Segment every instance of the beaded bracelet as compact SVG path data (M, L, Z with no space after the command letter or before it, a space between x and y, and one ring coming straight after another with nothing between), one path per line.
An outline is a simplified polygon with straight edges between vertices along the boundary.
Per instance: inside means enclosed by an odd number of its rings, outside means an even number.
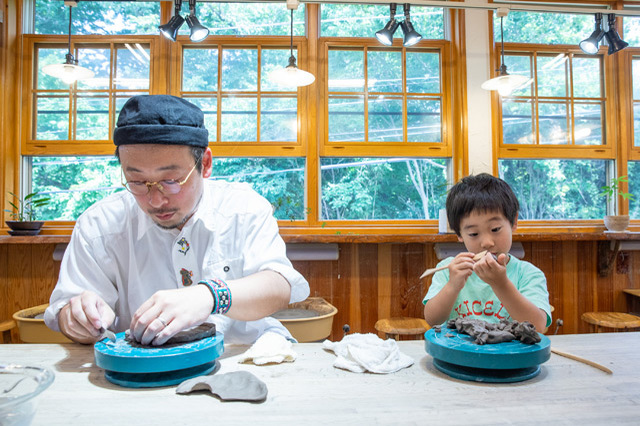
M212 294L213 300L213 305L212 314L224 314L228 312L231 306L232 300L231 293L229 287L223 280L216 278L199 281L198 283L206 286Z

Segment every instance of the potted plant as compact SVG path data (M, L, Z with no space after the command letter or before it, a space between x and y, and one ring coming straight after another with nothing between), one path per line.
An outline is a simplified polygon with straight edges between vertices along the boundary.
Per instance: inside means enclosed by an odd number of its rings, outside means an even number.
M47 197L39 197L39 192L33 192L26 195L22 200L15 193L7 192L15 198L15 203L11 201L7 201L13 208L13 210L5 210L13 220L5 221L11 230L9 232L10 235L37 235L45 221L36 221L36 210L48 204L51 198Z
M619 196L626 200L630 200L634 198L633 194L624 192L620 189L620 184L628 182L627 175L612 179L610 184L602 187L603 191L599 194L607 197L608 204L614 197ZM629 224L629 215L606 215L604 219L604 223L607 230L614 232L624 232Z

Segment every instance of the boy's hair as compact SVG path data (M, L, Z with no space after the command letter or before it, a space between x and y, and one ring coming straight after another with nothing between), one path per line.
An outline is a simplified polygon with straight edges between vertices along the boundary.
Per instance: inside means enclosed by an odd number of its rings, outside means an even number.
M519 203L511 187L503 180L486 173L471 175L462 179L452 187L447 196L446 205L447 216L450 226L456 234L460 237L460 221L473 212L500 212L508 219L513 227L519 210Z

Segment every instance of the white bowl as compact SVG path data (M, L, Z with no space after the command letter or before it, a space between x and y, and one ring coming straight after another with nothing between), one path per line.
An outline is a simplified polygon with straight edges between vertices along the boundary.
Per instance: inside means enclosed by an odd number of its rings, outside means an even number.
M15 426L13 425L25 426L30 424L36 412L36 397L42 392L50 386L54 379L54 374L50 369L39 367L14 364L0 364L0 424L3 426Z

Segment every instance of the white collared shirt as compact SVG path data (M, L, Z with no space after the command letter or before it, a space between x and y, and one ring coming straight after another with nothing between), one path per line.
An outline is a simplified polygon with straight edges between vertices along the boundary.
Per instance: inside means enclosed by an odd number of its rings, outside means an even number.
M58 312L71 298L87 290L97 293L115 310L116 320L112 329L120 333L129 327L133 313L157 291L192 285L203 279L218 277L224 280L238 279L263 270L273 270L286 278L291 287L290 303L305 300L309 294L309 285L302 275L295 271L286 256L286 250L269 202L245 184L205 180L202 197L195 212L182 229L165 230L156 225L137 204L134 197L126 191L116 193L94 204L79 217L61 264L59 279L50 299L50 305L45 314L45 322L51 329L58 330ZM290 337L286 329L275 319L268 317L262 320L246 322L234 320L222 315L212 315L210 319L216 323L218 331L224 334L225 343L252 343L268 329Z

